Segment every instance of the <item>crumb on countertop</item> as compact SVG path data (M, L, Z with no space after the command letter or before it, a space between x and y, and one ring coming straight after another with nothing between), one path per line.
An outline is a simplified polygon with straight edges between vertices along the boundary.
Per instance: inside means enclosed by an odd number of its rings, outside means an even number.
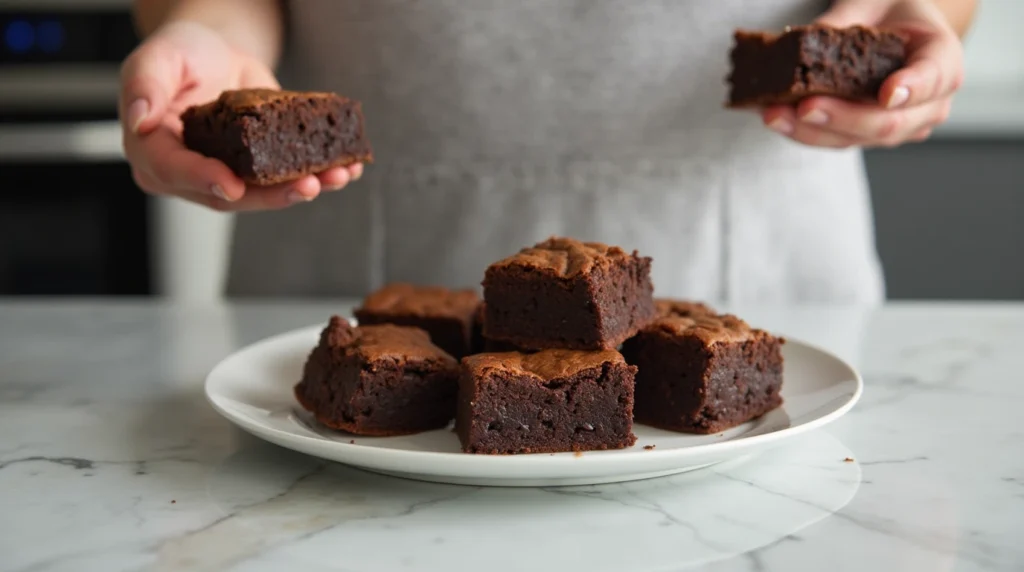
M652 444L653 445L647 445L643 447L646 450L653 450L656 446Z
M170 504L176 504L176 500L171 499L173 500L169 501L172 503Z
M581 457L583 456L583 452L581 451L575 451L574 454L575 457Z
M350 439L349 444L355 444L355 440L353 440L355 439L351 440Z
M850 463L854 462L854 459L850 457L846 457L844 460L845 463Z

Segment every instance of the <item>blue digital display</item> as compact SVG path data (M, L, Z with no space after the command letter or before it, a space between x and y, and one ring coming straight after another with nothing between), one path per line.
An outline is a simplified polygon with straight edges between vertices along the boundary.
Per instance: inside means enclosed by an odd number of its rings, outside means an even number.
M35 24L26 20L20 19L11 21L7 24L4 34L5 45L8 52L21 55L36 51L48 54L54 54L59 52L64 48L66 41L65 28L61 22L53 20L46 20Z
M6 46L8 50L17 53L26 53L30 51L36 42L35 35L35 29L29 22L21 20L16 20L9 23L6 28L4 36Z

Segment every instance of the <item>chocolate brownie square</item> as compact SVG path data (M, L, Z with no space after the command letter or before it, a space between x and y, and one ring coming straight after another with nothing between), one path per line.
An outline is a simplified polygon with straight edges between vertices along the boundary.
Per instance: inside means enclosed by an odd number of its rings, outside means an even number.
M486 306L483 335L488 339L510 343L517 347L533 350L557 348L587 350L614 349L656 317L650 271L651 259L616 247L594 242L582 242L568 238L552 238L491 265L486 271L483 283Z
M457 410L456 427L464 452L482 454L513 454L618 449L632 446L637 439L632 432L633 390L636 368L627 364L619 352L608 350L591 352L553 349L530 354L513 352L477 354L463 359Z
M638 368L635 391L635 422L674 431L705 434L716 433L754 419L781 405L783 362L781 346L785 341L762 330L751 328L747 323L732 315L699 314L690 317L670 316L660 318L624 344L622 351L628 363Z
M484 325L486 318L486 304L480 301L474 314L472 354L481 353L489 353L519 351L523 350L507 342L489 339L483 335Z
M658 317L673 316L689 317L698 315L715 314L714 309L703 303L689 300L685 300L664 298L655 298L655 305Z
M278 91L267 89L243 89L223 92L216 100L203 105L190 107L181 115L184 144L188 149L223 162L239 177L250 184L269 185L293 180L331 168L373 161L373 153L365 133L361 103L330 93Z
M318 343L305 364L301 381L295 387L296 399L323 425L363 436L386 436L410 434L445 427L454 416L460 369L457 360L431 343L427 333L417 328L389 325L380 325L353 327L344 319L334 315L322 332Z
M354 313L360 325L382 324L387 323L421 328L429 333L433 343L440 347L457 359L473 352L474 316L480 302L480 296L471 289L453 290L441 287L414 285L394 282L370 294Z
M886 78L905 65L907 56L906 39L899 33L860 26L837 28L821 25L790 27L780 34L736 30L731 55L732 70L728 78L730 89L728 106L735 108L793 104L804 98L815 95L825 95L857 101L877 100L879 89Z

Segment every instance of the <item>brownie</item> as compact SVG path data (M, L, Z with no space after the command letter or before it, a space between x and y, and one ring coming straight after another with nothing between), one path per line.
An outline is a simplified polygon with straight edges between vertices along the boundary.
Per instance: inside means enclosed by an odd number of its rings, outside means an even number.
M474 314L473 322L472 347L472 354L481 353L509 352L514 351L523 351L523 349L504 341L488 339L483 334L486 309L486 304L480 301Z
M653 319L656 313L650 276L651 259L605 244L555 237L491 265L486 271L483 283L486 306L483 334L488 339L511 343L517 347L534 350L555 348L589 350L614 349Z
M437 345L457 359L473 353L474 315L480 302L480 296L471 289L454 290L435 286L421 286L394 282L370 294L354 313L360 325L389 323L399 325L418 327L428 332L433 343Z
M860 26L838 29L820 24L787 28L781 35L738 30L734 34L734 46L731 52L732 70L728 78L730 89L728 105L735 108L793 104L806 97L814 95L826 95L857 101L877 100L879 89L886 78L906 64L906 39L899 33Z
M655 298L655 305L658 317L669 316L674 316L689 317L698 315L715 314L714 309L703 303L694 301L686 300L663 298Z
M622 352L628 363L638 368L635 391L635 422L673 431L705 434L716 433L754 419L781 405L783 362L781 351L783 339L754 328L733 315L700 314L689 317L667 316L658 319L623 345Z
M456 429L464 452L482 454L545 453L625 448L634 445L636 438L632 431L634 377L637 369L627 364L621 355L614 350L590 351L551 349L529 354L515 352L478 354L463 359L457 410Z
M203 105L190 107L181 115L184 145L191 150L223 162L238 176L250 184L267 185L290 181L334 167L373 162L373 153L364 131L364 119L360 103L331 93L278 91L266 89L226 90L216 100Z
M319 342L305 364L301 381L295 387L296 398L323 425L363 436L387 436L408 434L445 427L454 416L460 368L456 359L431 343L428 334L421 329L394 325L352 326L344 319L334 316L321 334Z

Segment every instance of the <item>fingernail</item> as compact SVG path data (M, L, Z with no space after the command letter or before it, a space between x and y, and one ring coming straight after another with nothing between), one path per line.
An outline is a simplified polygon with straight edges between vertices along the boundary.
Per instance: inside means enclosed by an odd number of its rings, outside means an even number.
M904 86L900 86L894 89L886 104L886 107L891 108L898 107L904 104L909 100L910 94L909 88Z
M794 128L791 122L781 117L780 117L770 122L768 126L772 129L780 133L787 134L792 133Z
M230 198L219 184L213 184L210 188L212 194L213 194L218 198L225 201L231 202L235 199Z
M149 103L144 99L135 100L129 107L126 120L133 133L137 132L140 125L147 117L149 110Z
M312 196L308 196L303 194L298 191L291 191L288 195L289 202L294 203L299 203L312 201L316 197Z
M346 185L342 184L334 184L336 185L332 185L323 187L323 190L328 192L337 191L341 189Z
M350 172L351 180L356 181L360 179L363 175L364 169L361 164L360 164L352 168Z
M819 125L823 125L829 122L829 116L823 111L819 109L813 109L801 117L801 120L808 123Z

